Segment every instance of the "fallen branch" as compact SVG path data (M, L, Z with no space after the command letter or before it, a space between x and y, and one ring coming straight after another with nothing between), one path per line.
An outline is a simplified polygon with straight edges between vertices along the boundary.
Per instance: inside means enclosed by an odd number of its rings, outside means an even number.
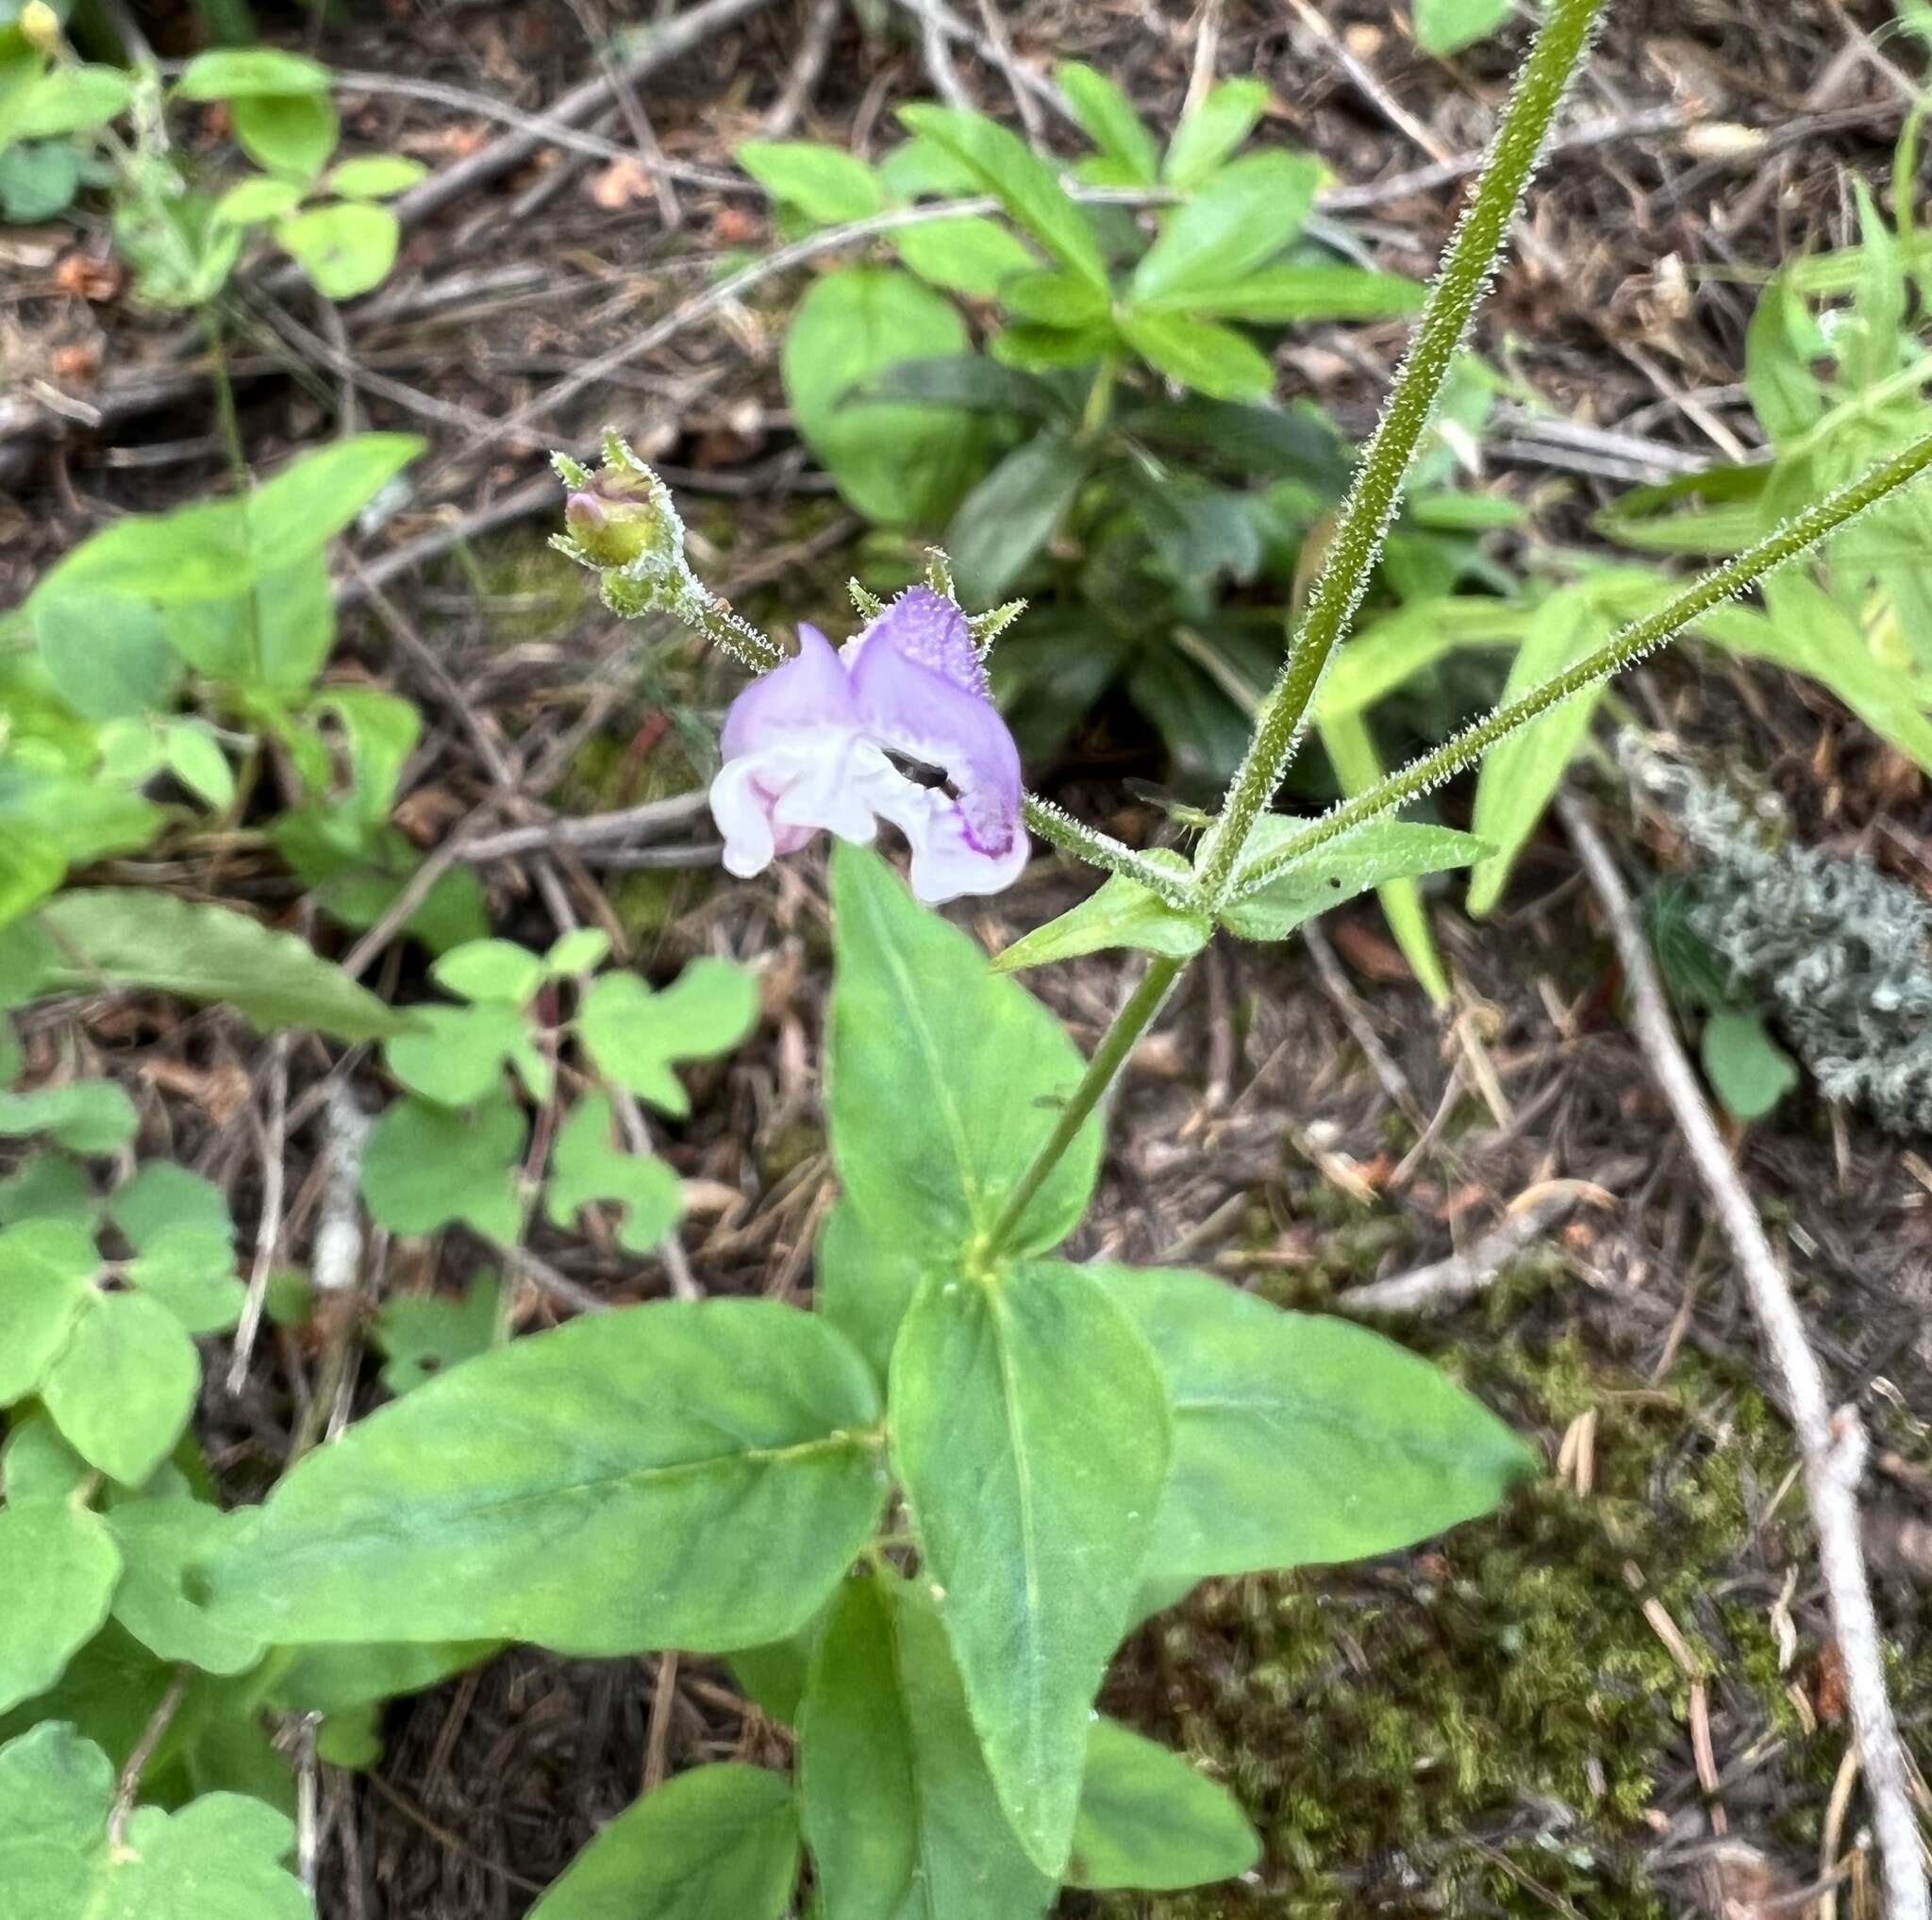
M1560 794L1557 806L1607 925L1629 993L1629 1027L1673 1111L1724 1235L1730 1242L1761 1337L1781 1381L1801 1456L1832 1625L1845 1673L1851 1714L1873 1816L1890 1920L1932 1920L1905 1758L1884 1681L1881 1641L1865 1570L1856 1492L1866 1456L1865 1432L1854 1408L1831 1410L1823 1374L1786 1280L1678 1040L1664 991L1635 909L1607 845L1581 803Z

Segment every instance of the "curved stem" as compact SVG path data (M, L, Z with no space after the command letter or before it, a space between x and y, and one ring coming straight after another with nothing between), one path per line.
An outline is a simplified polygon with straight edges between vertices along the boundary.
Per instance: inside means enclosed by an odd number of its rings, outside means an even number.
M1052 1172L1095 1110L1140 1041L1166 1003L1189 963L1185 960L1162 957L1154 960L1097 1045L1079 1082L1064 1107L1052 1133L1037 1151L985 1240L989 1259L1006 1252L1028 1208Z
M1507 241L1507 235L1571 80L1582 64L1605 0L1554 0L1515 84L1469 208L1454 237L1382 418L1361 457L1357 476L1301 619L1291 637L1288 657L1227 794L1220 821L1203 844L1201 888L1212 906L1224 905L1257 819L1272 801L1300 739L1308 708L1330 656L1356 613L1400 502L1404 479Z

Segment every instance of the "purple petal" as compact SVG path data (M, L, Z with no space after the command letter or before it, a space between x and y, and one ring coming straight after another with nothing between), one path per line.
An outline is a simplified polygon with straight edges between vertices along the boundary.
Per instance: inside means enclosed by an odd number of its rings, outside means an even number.
M990 698L989 681L965 617L958 605L923 585L903 592L844 651L848 666L855 668L869 650L883 646L907 661L937 673L959 690Z
M935 907L963 895L984 895L1001 893L1020 877L1031 852L1024 830L1016 830L1002 853L985 851L970 828L959 801L943 792L901 778L898 791L876 800L878 811L900 828L911 848L910 884L915 897Z
M798 652L791 659L747 685L730 705L721 734L721 752L727 762L780 742L802 729L826 728L856 729L858 719L845 664L816 626L800 624Z

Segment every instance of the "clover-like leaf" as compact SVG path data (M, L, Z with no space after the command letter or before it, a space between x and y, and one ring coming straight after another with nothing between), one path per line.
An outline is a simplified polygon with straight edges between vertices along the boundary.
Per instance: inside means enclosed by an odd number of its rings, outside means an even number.
M91 1286L41 1386L41 1395L66 1438L90 1463L127 1486L141 1486L173 1449L186 1427L200 1383L200 1358L183 1323L160 1302L142 1292L108 1292Z
M261 1641L217 1619L201 1600L193 1571L198 1562L215 1551L245 1519L192 1498L175 1494L125 1500L111 1507L104 1519L125 1569L113 1597L113 1616L160 1660L188 1661L208 1673L242 1674L261 1660Z
M613 1115L611 1099L602 1094L582 1096L558 1130L545 1204L552 1224L569 1227L583 1206L608 1199L622 1205L626 1212L617 1235L621 1247L641 1255L658 1245L675 1224L682 1210L682 1184L675 1171L661 1159L625 1152L612 1142Z
M393 1295L386 1301L376 1319L374 1338L386 1358L380 1378L391 1394L401 1395L457 1364L489 1350L495 1340L500 1291L495 1276L487 1272L476 1274L460 1301L441 1295Z
M669 988L656 993L635 974L620 973L598 978L586 993L580 1017L580 1038L597 1068L625 1089L667 1113L680 1118L690 1112L690 1098L673 1070L677 1062L713 1058L738 1045L751 1030L758 1011L756 981L748 971L725 960L705 958L693 960Z
M526 1003L546 978L545 959L511 942L492 938L467 943L443 954L431 967L432 978L449 993L473 1002L505 1002L520 1007Z
M528 1023L520 1006L487 998L470 1006L431 1005L413 1010L421 1029L392 1038L385 1045L385 1060L394 1077L413 1093L444 1108L467 1108L501 1087L504 1065L529 1047Z
M0 1635L0 1712L43 1692L58 1679L69 1660L104 1622L121 1568L121 1557L100 1516L64 1502L38 1501L0 1510L0 1589L8 1595L6 1632ZM0 1893L15 1892L8 1878L0 1851ZM5 1809L0 1807L0 1833L4 1833Z
M374 1127L365 1149L362 1172L362 1197L378 1223L401 1234L425 1235L458 1222L497 1242L515 1240L521 1220L516 1170L527 1129L523 1113L506 1095L465 1110L452 1110L408 1097L391 1106Z

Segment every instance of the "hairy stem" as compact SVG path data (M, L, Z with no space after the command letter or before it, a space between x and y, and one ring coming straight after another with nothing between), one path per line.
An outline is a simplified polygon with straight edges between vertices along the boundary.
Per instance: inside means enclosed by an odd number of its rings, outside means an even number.
M1291 637L1288 657L1228 792L1220 821L1203 844L1202 891L1216 905L1224 904L1256 821L1272 800L1297 746L1310 702L1335 647L1354 617L1401 499L1403 481L1491 277L1571 79L1581 67L1605 0L1555 0L1518 78L1466 213L1456 232L1383 415L1362 456L1357 476L1306 608Z
M1667 607L1621 629L1609 641L1554 678L1491 714L1320 819L1237 875L1228 894L1234 900L1246 897L1322 845L1329 844L1373 818L1391 812L1475 760L1489 749L1560 703L1615 675L1779 567L1808 551L1861 513L1932 468L1932 436L1927 436L1862 477L1838 490L1732 559L1704 575Z
M1028 1208L1052 1172L1095 1110L1139 1042L1162 1010L1186 968L1185 960L1162 957L1154 960L1097 1045L1076 1088L1069 1098L1052 1133L1036 1152L986 1239L987 1257L995 1258L1008 1251Z

